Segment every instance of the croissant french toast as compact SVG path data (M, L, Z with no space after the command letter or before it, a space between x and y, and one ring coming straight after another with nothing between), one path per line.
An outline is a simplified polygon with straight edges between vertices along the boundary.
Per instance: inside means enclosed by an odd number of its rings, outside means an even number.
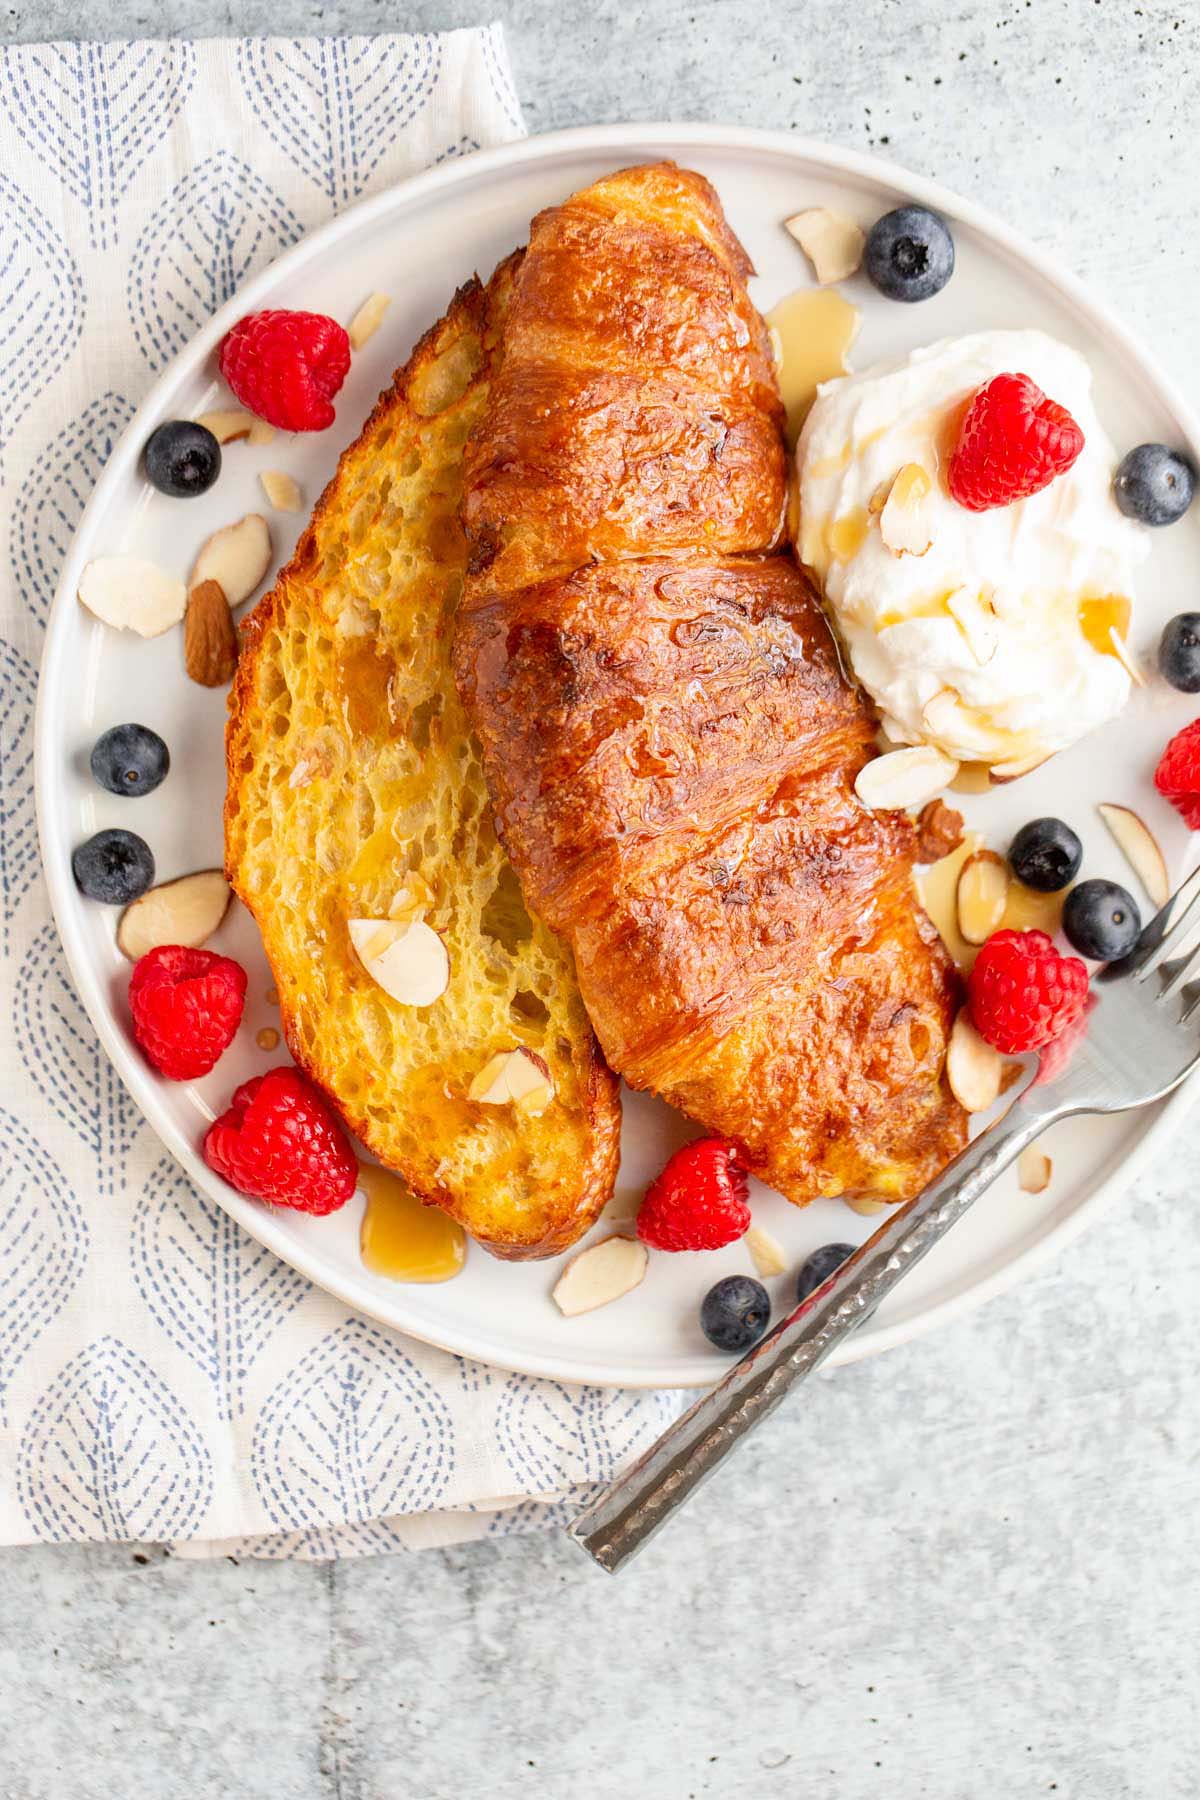
M744 286L749 267L706 181L669 164L625 170L538 217L508 305L489 405L468 442L465 511L472 563L454 645L460 691L480 738L499 830L533 911L571 943L584 1000L610 1065L740 1147L748 1168L796 1202L846 1193L898 1200L915 1193L965 1141L965 1119L945 1084L944 1057L956 1001L955 974L912 893L912 827L900 815L873 816L854 795L854 776L873 752L873 719L845 679L817 600L791 556L772 553L783 538L788 488L781 405L766 332Z
M229 879L260 925L292 1054L329 1095L354 1133L423 1198L451 1212L486 1248L506 1258L544 1257L568 1246L591 1224L613 1190L620 1122L617 1083L601 1058L579 996L569 950L522 902L519 885L496 839L480 762L449 668L450 630L465 575L466 546L459 520L465 439L486 405L495 328L513 275L510 261L485 289L470 283L419 346L340 463L294 556L249 620L230 706L225 850ZM432 1006L402 1005L372 979L350 943L350 919L389 920L413 905L415 896L449 953L449 986ZM471 1099L471 1082L495 1054L522 1046L544 1059L554 1096L542 1112Z

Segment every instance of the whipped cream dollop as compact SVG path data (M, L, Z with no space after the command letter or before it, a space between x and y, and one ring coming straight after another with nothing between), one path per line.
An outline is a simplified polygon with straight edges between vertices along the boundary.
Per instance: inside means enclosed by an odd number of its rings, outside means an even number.
M1094 410L1089 366L1072 348L1039 331L995 330L935 343L897 363L838 378L821 386L797 446L800 505L799 555L821 583L829 613L857 679L875 700L886 735L898 743L931 743L958 761L979 761L1014 772L1070 744L1120 711L1131 688L1121 656L1132 610L1134 569L1149 548L1146 532L1119 512L1110 493L1116 456ZM950 498L945 476L965 407L979 387L1002 372L1024 373L1071 413L1084 434L1084 449L1070 471L1025 500L977 514Z

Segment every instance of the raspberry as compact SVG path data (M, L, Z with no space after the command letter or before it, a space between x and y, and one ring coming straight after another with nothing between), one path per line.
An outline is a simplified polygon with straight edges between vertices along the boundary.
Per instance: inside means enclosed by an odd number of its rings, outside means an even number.
M976 512L1004 506L1040 491L1072 466L1084 447L1083 433L1067 410L1052 400L1025 374L1006 373L995 376L975 393L963 420L947 474L950 493L961 506Z
M254 1198L318 1216L329 1214L344 1205L356 1188L358 1165L345 1131L320 1093L296 1068L285 1064L245 1083L236 1090L229 1109L211 1125L204 1139L203 1152L207 1164L241 1193Z
M327 316L309 312L275 309L248 315L232 327L219 346L219 369L238 400L254 414L280 429L299 432L323 430L333 423L336 415L330 399L340 390L350 366L350 342L344 326Z
M1004 1054L1014 1054L1039 1048L1062 1034L1083 1012L1088 1002L1087 966L1078 958L1058 955L1048 934L1035 930L1018 932L1006 929L995 932L982 946L968 980L968 1005L973 1024L988 1043Z
M751 1224L746 1173L737 1165L734 1147L721 1139L709 1138L692 1141L671 1156L656 1179L648 1187L637 1218L637 1234L647 1245L667 1251L716 1250L740 1238Z
M129 996L135 1039L155 1069L171 1080L190 1080L208 1074L233 1039L241 1020L247 981L246 971L233 960L202 949L167 944L151 950L137 961L130 979Z
M1155 771L1154 782L1158 791L1173 804L1192 830L1200 830L1200 718L1182 729L1169 742Z

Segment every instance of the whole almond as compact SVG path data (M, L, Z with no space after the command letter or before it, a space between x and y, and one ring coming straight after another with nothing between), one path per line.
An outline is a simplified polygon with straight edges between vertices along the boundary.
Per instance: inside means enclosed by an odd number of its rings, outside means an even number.
M238 640L228 601L221 586L215 580L206 580L194 587L188 596L184 625L185 668L191 679L206 687L223 686L233 677L238 657Z
M962 815L939 798L926 803L917 820L917 857L923 863L933 863L957 849L963 840L964 823Z

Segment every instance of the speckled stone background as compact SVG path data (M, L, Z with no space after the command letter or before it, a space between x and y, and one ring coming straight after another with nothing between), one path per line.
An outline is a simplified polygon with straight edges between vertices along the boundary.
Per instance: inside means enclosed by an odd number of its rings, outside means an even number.
M176 1563L156 1551L53 1549L0 1553L0 1800L629 1800L760 1800L1020 1800L1053 1793L1075 1800L1196 1800L1200 1787L1200 1205L1187 1128L1140 1186L1047 1273L950 1330L820 1382L764 1432L619 1582L598 1575L560 1540L538 1539L341 1566ZM1200 7L1119 0L515 0L499 7L530 128L671 116L793 128L885 154L994 206L1099 286L1200 400L1200 245L1195 232L1195 118L1200 89ZM313 4L300 0L12 0L0 13L0 39L437 29L486 17L474 0Z

